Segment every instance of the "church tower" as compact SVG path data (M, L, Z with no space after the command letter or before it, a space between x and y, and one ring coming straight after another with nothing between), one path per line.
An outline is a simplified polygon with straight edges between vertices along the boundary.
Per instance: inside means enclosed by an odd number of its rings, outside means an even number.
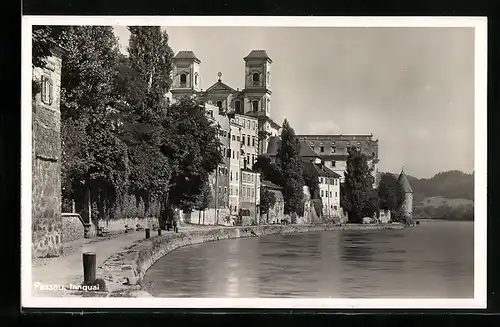
M200 82L199 68L201 62L192 51L179 51L173 59L173 82L171 90L172 96L174 100L184 97L191 97L200 91L201 81Z
M267 54L265 50L253 50L244 58L245 64L245 89L244 110L245 114L251 112L253 116L264 117L270 117L271 93L270 87L271 73L271 68L272 60Z

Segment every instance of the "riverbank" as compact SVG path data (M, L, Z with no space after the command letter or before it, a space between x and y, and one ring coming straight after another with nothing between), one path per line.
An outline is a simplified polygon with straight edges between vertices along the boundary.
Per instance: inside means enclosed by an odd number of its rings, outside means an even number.
M133 297L151 297L141 282L147 270L157 261L171 251L185 246L221 240L240 238L256 237L268 235L279 235L320 231L356 230L402 229L406 226L399 224L363 225L353 224L344 225L273 225L238 227L215 227L210 229L176 233L165 233L161 236L156 236L150 239L140 239L108 258L97 270L97 277L104 279L106 286L106 292L73 292L69 295L78 296ZM127 279L131 282L127 285L123 284Z

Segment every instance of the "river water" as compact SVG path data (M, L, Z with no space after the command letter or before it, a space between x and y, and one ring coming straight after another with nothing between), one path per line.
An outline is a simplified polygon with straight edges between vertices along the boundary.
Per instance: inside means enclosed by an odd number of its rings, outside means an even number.
M149 269L144 280L149 292L156 297L228 297L333 298L473 298L473 247L473 222L441 221L425 221L414 227L400 230L350 231L330 231L283 235L275 235L256 238L226 240L181 248L165 256Z

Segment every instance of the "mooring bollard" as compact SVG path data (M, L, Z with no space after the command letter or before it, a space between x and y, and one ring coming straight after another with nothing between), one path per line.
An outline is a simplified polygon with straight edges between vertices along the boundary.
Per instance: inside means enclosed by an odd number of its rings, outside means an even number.
M151 229L147 228L145 230L145 235L146 239L149 239L150 237L150 230Z
M84 281L85 286L94 282L96 278L96 254L93 252L85 252L87 253L83 253L83 259Z
M161 236L162 235L162 231L159 227L158 232L158 236Z

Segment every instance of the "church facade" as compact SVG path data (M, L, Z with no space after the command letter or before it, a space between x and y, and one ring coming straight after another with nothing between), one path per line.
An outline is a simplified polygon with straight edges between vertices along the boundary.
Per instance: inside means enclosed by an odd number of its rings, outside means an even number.
M265 50L252 50L244 59L245 64L244 75L244 89L234 88L222 82L222 74L219 72L219 79L206 90L201 90L201 81L200 70L201 60L191 51L180 51L173 59L173 84L171 90L172 97L174 101L179 98L195 96L209 104L217 106L222 113L232 117L236 115L251 117L257 122L257 146L258 154L266 153L269 138L280 134L281 126L271 119L271 71L272 61Z

